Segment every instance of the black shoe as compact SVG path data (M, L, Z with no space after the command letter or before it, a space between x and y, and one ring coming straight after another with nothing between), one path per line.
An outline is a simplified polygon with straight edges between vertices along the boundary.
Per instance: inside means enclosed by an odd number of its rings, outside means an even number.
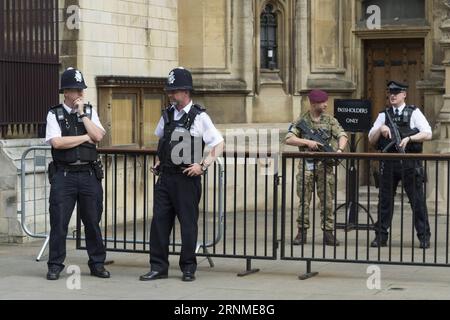
M46 276L47 280L58 280L59 278L59 276L62 270L62 268L54 266L50 267L49 268Z
M387 245L387 237L381 237L377 235L373 241L371 243L371 247L386 247Z
M101 278L110 278L110 273L103 267L105 266L96 266L98 267L94 267L90 268L90 272L91 276L93 276Z
M426 249L430 248L430 240L428 239L422 239L424 240L420 240L420 245L418 246L422 249Z
M164 279L168 278L168 274L167 272L151 271L141 276L140 276L139 280L142 281L147 281L160 279Z
M194 273L192 272L183 272L182 281L189 282L195 281L196 278Z

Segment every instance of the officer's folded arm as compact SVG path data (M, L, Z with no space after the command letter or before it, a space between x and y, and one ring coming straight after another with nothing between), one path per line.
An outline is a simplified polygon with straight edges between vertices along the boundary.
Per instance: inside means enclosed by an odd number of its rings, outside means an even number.
M94 123L86 117L83 118L83 123L87 131L87 133L93 142L96 143L100 142L103 138L105 134L104 130L100 128Z
M86 142L94 144L94 142L87 133L86 135L76 136L55 137L50 140L51 146L55 149L70 149L78 146Z

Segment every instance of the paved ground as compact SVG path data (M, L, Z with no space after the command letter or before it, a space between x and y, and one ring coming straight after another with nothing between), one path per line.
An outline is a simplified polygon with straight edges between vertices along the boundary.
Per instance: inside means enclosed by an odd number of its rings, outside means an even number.
M68 242L68 255L65 266L76 265L81 268L81 290L68 290L67 285L70 276L64 271L59 281L49 281L45 279L46 261L36 262L35 257L42 243L38 241L24 245L0 245L0 299L60 299L64 300L103 299L188 300L287 300L320 299L356 299L360 300L387 299L450 299L450 268L381 266L381 289L368 290L367 281L370 275L366 273L368 265L356 264L347 264L313 263L313 270L321 272L317 277L304 281L297 280L298 275L305 271L305 263L293 261L253 261L253 267L260 268L261 272L244 277L236 277L237 273L245 270L245 261L238 259L224 259L214 258L215 267L211 269L203 257L199 259L200 263L197 274L197 281L190 283L182 282L176 256L171 257L171 265L169 279L150 282L138 282L138 276L148 271L148 256L144 254L108 253L108 259L115 262L108 266L113 278L105 280L88 276L87 257L85 251L74 250L74 242Z

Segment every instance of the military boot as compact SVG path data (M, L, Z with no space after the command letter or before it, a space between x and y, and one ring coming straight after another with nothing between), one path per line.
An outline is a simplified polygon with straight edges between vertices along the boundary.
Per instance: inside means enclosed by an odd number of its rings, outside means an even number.
M333 231L324 231L324 241L325 245L330 246L339 246L340 244L340 242L336 239L335 238L332 232Z
M299 245L306 244L307 240L307 231L306 229L298 228L298 232L295 238L292 243L294 245Z

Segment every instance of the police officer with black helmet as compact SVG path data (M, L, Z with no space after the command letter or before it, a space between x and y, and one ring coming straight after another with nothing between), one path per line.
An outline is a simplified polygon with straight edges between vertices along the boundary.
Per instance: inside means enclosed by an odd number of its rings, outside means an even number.
M78 69L69 68L63 72L61 78L60 93L64 94L64 103L51 108L47 117L46 142L52 146L52 162L49 166L49 178L51 183L49 212L51 228L50 232L47 280L57 280L64 267L64 262L66 255L66 238L69 224L76 202L85 230L87 251L89 256L88 263L91 275L101 278L109 278L110 274L104 267L106 253L99 225L103 208L103 191L101 181L103 174L101 164L97 160L96 144L104 138L105 131L99 120L98 115L91 105L84 103L84 91L87 87L82 74Z
M395 192L401 180L410 202L414 217L414 223L419 241L419 247L425 249L430 247L430 229L426 204L424 197L424 169L420 161L412 160L385 160L380 162L380 175L379 218L375 225L376 238L371 243L371 247L386 247L393 214L393 204ZM395 81L390 81L387 86L389 93L390 106L380 113L369 133L369 142L380 150L395 153L402 149L406 153L421 153L423 142L432 139L432 130L427 120L418 107L411 105L406 105L405 101L407 94L408 85ZM393 138L388 124L387 113L389 114L401 137L401 142L397 148L391 143Z
M191 72L179 66L170 72L165 89L172 104L164 112L154 133L160 138L158 148L158 160L153 168L153 172L160 174L154 190L154 199L153 216L150 234L150 272L139 277L141 281L153 280L167 278L169 265L168 257L169 251L169 240L176 216L180 222L182 243L179 265L182 272L182 281L194 281L197 264L195 253L197 244L199 205L201 194L201 176L223 151L223 137L215 127L204 108L192 102L191 93L193 89ZM207 156L203 158L203 149L205 144L211 148Z

